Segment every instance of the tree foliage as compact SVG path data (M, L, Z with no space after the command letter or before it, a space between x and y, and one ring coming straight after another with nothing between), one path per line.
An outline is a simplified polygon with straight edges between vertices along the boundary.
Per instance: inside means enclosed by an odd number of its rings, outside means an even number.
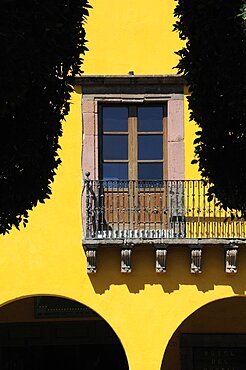
M0 29L1 58L0 65L0 201L0 233L5 234L15 225L18 229L22 220L25 226L28 220L28 212L39 202L43 202L51 196L51 185L60 161L58 154L59 145L58 140L62 133L61 122L69 111L69 101L73 87L73 77L79 73L82 61L81 56L85 51L85 32L83 26L87 16L89 5L87 0L27 0L23 1L15 0L1 0L0 9L1 18Z
M185 40L185 47L178 52L180 59L177 70L184 75L189 86L190 94L189 99L190 119L195 121L199 127L195 141L195 161L199 166L199 170L203 178L211 184L210 191L210 196L215 196L221 203L224 208L235 209L246 213L246 80L245 70L246 62L246 4L245 0L179 0L174 13L178 18L174 27L179 33L181 39Z

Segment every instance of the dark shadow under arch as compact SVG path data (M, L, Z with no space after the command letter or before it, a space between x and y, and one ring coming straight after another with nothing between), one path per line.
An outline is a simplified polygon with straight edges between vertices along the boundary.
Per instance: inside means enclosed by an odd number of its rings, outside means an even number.
M16 369L21 370L40 370L46 368L50 368L62 370L71 370L80 368L86 370L100 370L105 368L109 370L128 370L128 366L127 359L122 344L110 325L91 309L74 301L58 297L47 296L47 297L42 296L42 314L37 315L38 309L37 302L40 297L30 297L17 300L5 305L0 308L0 368L3 370L12 370ZM48 306L44 309L45 302Z
M246 353L246 296L235 296L237 297L226 298L214 301L207 304L197 310L184 320L176 330L172 336L165 351L162 363L161 370L199 370L204 368L213 369L217 368L220 369L225 368L237 370L246 369L246 355L241 355ZM228 358L229 353L233 353L235 358ZM200 348L198 351L192 350L192 348ZM227 352L227 348L232 351L232 347L234 352ZM213 352L214 360L210 357ZM233 360L234 367L230 367ZM221 360L216 357L221 356ZM203 358L206 354L207 358Z

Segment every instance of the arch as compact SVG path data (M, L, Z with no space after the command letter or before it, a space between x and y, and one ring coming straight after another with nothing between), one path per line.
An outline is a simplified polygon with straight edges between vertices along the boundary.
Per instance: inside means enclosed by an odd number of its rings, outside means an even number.
M95 312L102 320L105 320L112 330L117 336L123 347L124 347L122 342L121 341L114 328L108 321L105 317L103 313L99 313L95 307L88 304L88 302L81 301L77 300L73 297L67 295L50 293L44 293L42 294L28 294L10 298L9 299L5 301L0 303L0 311L1 313L1 308L13 303L16 302L30 298L40 297L41 296L54 297L64 299L75 302L82 305L90 310Z
M236 344L239 348L237 354L240 363L240 348L246 349L246 296L233 296L212 301L199 308L189 315L179 326L175 331L169 341L164 354L162 363L161 370L179 370L183 369L196 370L196 366L189 361L195 361L188 357L194 357L196 352L203 357L201 350L197 352L194 348L201 348L205 349L210 348L218 348L213 351L215 358L217 353L225 357L221 361L229 361L225 352L221 353L220 349L227 348L231 348ZM206 350L207 359L200 357L200 362L205 361L209 361L204 366L209 368L211 359L209 354L210 352ZM243 368L246 368L246 364L243 362ZM212 361L218 361L216 358Z
M8 361L19 368L28 368L30 361L35 363L37 370L41 369L47 359L51 357L55 363L51 364L52 367L63 369L68 368L72 370L79 367L78 364L83 361L83 369L100 369L106 367L113 370L115 368L125 370L129 368L126 354L122 344L119 338L108 322L92 309L73 299L73 300L64 297L52 295L41 296L35 295L31 295L11 300L3 304L0 308L0 367L4 369L4 363Z
M60 298L62 299L66 299L70 301L73 301L88 307L90 309L96 312L96 309L86 303L82 301L77 300L73 297L66 295L62 294L46 293L39 294L37 293L30 293L32 294L27 294L10 298L7 300L0 303L0 309L5 306L18 301L24 300L30 298L43 296ZM101 316L104 319L102 315L97 312L97 314Z

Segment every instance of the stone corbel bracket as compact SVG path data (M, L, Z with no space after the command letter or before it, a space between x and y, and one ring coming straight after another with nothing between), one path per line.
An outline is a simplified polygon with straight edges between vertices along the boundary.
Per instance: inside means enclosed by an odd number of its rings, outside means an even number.
M124 273L130 273L132 269L131 266L131 261L132 249L131 245L125 245L121 250L121 272Z
M96 267L97 267L96 264L97 251L97 247L95 246L96 247L91 247L86 249L85 254L86 252L87 264L87 273L90 274L95 273L97 272Z
M225 249L225 272L229 274L232 274L237 273L237 262L238 246L234 245L230 246L226 246Z
M161 245L156 247L156 272L158 273L162 273L166 272L166 268L167 252L167 247L163 245Z
M202 249L199 245L195 247L192 247L191 249L190 262L190 269L191 273L197 274L202 272Z

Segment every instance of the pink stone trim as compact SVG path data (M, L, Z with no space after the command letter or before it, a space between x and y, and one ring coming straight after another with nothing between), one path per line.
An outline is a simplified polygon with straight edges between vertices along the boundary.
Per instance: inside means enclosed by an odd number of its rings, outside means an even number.
M168 180L183 180L185 171L184 156L184 101L179 99L180 100L169 100L168 103L168 165Z
M82 170L83 180L85 177L85 172L88 171L90 172L90 179L98 179L98 125L97 108L97 104L94 100L94 98L90 99L86 99L82 96L82 133L83 137L82 144ZM83 232L86 232L86 212L82 212L82 216ZM84 195L82 198L82 209L86 210L86 198ZM83 191L86 191L85 187Z
M95 104L94 99L91 100L87 99L83 99L83 112L90 113L94 113L95 111Z
M93 98L91 100L82 98L82 130L83 134L82 153L82 170L83 176L87 170L90 172L90 179L98 179L98 124L97 109L95 109L95 105L97 105Z

